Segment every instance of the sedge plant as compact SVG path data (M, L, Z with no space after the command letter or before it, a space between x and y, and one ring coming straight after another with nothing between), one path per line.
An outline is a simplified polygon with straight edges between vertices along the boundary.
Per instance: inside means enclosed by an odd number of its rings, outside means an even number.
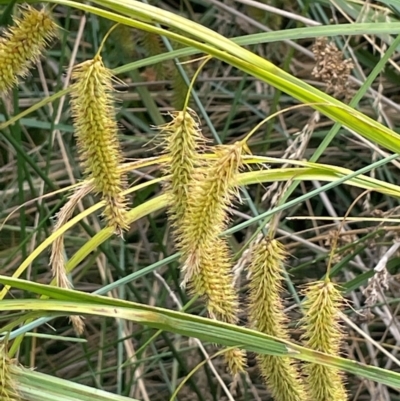
M228 228L235 203L240 200L240 185L279 181L320 179L335 181L351 175L350 185L378 190L385 194L399 196L400 187L337 167L292 161L293 167L263 172L268 157L249 156L247 142L260 125L256 126L244 139L212 147L201 131L201 117L187 105L191 90L200 70L195 74L182 110L170 112L171 121L159 127L163 150L162 156L132 164L124 162L120 144L116 116L114 83L118 81L101 56L104 40L97 54L76 65L72 72L73 83L68 90L71 96L71 112L84 179L58 214L51 241L38 247L31 255L37 255L48 246L52 246L51 263L57 291L45 290L43 285L30 286L44 296L59 297L60 305L51 307L49 300L41 303L51 311L76 312L72 317L77 333L82 334L84 325L77 315L84 311L110 317L122 317L185 334L194 322L203 328L208 324L219 333L229 333L227 326L246 341L246 347L256 352L262 378L276 401L346 401L347 397L343 374L337 365L342 363L349 368L339 356L345 335L340 325L340 311L343 306L343 296L327 274L326 279L310 284L305 292L304 315L302 321L304 348L292 343L282 299L283 265L287 256L282 244L270 236L263 239L251 249L249 266L250 280L248 299L249 325L256 332L239 329L242 311L233 268L233 253L225 232ZM181 265L182 283L191 295L203 298L211 323L156 308L151 309L128 302L108 301L83 293L75 305L68 297L76 294L67 275L93 250L114 234L122 237L131 223L165 207L172 227L172 234ZM115 5L114 12L105 11L86 4L60 0L60 4L76 6L148 31L152 35L161 33L209 53L265 80L290 89L297 81L226 39L217 48L212 45L217 36L203 29L194 31L180 19L139 3L123 0L119 6L109 0L93 2L105 6ZM56 26L48 11L26 6L13 26L4 33L0 43L0 92L6 92L17 85L56 34ZM101 205L89 210L98 211L102 206L106 227L79 250L67 264L64 259L63 228L69 223L80 200L92 192L99 193ZM359 128L354 120L361 122L360 131L370 138L378 138L366 130L373 126L381 136L379 143L398 151L397 136L354 110L350 113L348 107L303 85L303 91L294 91L300 99L342 122L347 111L351 128ZM151 184L162 182L164 193L129 210L127 198L127 172L142 167L157 164L163 178L152 180ZM2 372L0 390L2 398L19 401L18 384L10 374L11 361L2 347L0 358ZM234 375L245 370L245 354L231 338L224 353L229 370ZM379 371L380 381L400 383L400 378L395 374L386 377ZM134 192L151 185L145 182L129 189ZM40 305L27 301L23 308L39 309ZM276 347L267 348L260 346L259 337ZM36 256L30 256L21 265L25 270ZM171 31L155 26L153 22L171 25ZM256 165L259 170L244 173L245 166ZM11 311L17 307L12 301L2 304ZM186 38L172 30L179 28L179 21ZM346 83L350 70L350 63L345 63ZM198 41L204 33L209 33L208 40ZM302 364L294 361L293 356L307 361ZM13 284L23 286L25 282L14 279ZM126 16L139 16L141 21ZM373 372L367 367L361 372Z

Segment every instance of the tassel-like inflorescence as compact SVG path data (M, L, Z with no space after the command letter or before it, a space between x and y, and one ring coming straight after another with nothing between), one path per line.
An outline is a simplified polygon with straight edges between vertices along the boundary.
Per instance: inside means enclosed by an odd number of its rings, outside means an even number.
M104 65L100 56L96 56L94 59L81 63L74 68L73 75L74 82L71 94L71 104L79 150L82 164L88 177L93 179L93 184L96 191L100 193L106 204L103 214L109 226L113 228L116 233L120 235L128 228L126 216L126 199L121 193L125 184L125 178L119 170L119 166L122 161L122 157L118 139L118 129L115 115L112 83L113 79L112 73Z
M225 239L217 239L213 245L213 252L205 256L202 260L201 269L192 278L189 285L192 292L206 299L208 312L212 318L229 323L237 323L238 299L234 286L229 251Z
M283 273L283 266L285 255L283 247L278 241L265 238L252 249L251 262L249 268L250 278L249 293L249 303L250 320L254 329L266 334L286 340L290 339L286 328L287 320L281 298ZM289 358L270 355L258 355L259 367L266 383L276 401L303 401L308 400L304 386L294 362Z
M302 324L305 331L304 336L304 343L307 347L317 351L336 356L339 356L343 333L340 324L340 311L343 304L343 298L340 292L331 281L327 280L314 283L308 286L305 292L305 300L304 304L305 316L303 319ZM304 372L307 376L307 385L311 400L316 401L347 401L347 396L343 381L343 374L336 369L321 365L311 363L304 366Z
M0 400L9 401L21 401L22 399L18 393L15 381L12 376L11 372L12 366L12 362L7 355L4 344L0 344Z
M168 197L168 214L174 230L174 237L177 239L176 244L179 249L180 242L179 239L182 233L183 220L188 207L190 191L198 167L202 164L198 153L204 149L205 139L201 133L196 114L191 110L175 112L172 116L173 118L171 122L160 127L164 152L171 159L165 164L164 173L167 177L164 190Z
M202 262L214 253L216 240L226 227L228 219L228 209L231 205L233 199L237 193L237 179L239 171L242 166L242 157L243 145L239 142L232 145L221 145L215 149L216 159L204 170L204 176L192 183L188 208L184 218L180 246L183 255L184 269L184 282L189 282L193 276L202 270Z
M57 27L45 8L39 11L29 6L21 8L22 14L20 18L14 18L15 25L7 30L0 39L0 93L5 92L18 83L18 77L25 77L33 63L36 62L50 40L56 35Z
M203 297L205 300L208 313L213 319L232 324L238 324L238 312L239 308L238 295L235 288L228 246L225 240L221 238L217 238L212 246L212 250L209 254L202 257L201 266L197 273L193 275L189 285L191 292L196 295ZM244 370L245 362L245 354L240 350L235 348L226 351L224 355L230 372L234 375Z
M238 142L233 145L225 145L216 148L216 159L203 169L193 181L190 187L187 209L183 219L182 229L180 237L180 249L182 253L184 283L189 283L189 287L192 293L205 298L209 315L218 320L233 324L238 322L238 295L234 287L234 282L228 247L225 239L218 238L225 228L228 220L228 209L237 193L237 177L242 164L242 144ZM233 349L226 352L225 356L230 372L234 375L244 369L244 354L241 350Z
M214 319L233 324L238 322L238 296L235 290L229 251L226 241L218 237L225 227L228 219L227 211L237 187L237 175L242 164L242 147L240 143L230 146L221 146L216 148L216 159L207 163L201 161L199 154L205 147L205 139L201 134L193 111L184 111L175 114L172 122L161 128L165 153L170 157L164 169L167 178L166 193L169 199L169 215L173 225L176 245L182 254L181 260L183 264L183 285L188 284L191 292L205 299L209 315ZM230 372L235 374L244 369L244 353L237 349L227 350L225 356Z

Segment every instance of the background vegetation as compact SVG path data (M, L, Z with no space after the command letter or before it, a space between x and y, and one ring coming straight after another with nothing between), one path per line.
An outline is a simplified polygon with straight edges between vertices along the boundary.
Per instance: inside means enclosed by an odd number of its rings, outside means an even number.
M347 385L350 400L400 400L398 296L399 164L396 152L400 153L399 118L399 88L400 2L392 0L378 2L336 1L276 1L228 0L164 1L152 0L151 5L174 14L176 19L135 1L96 1L90 6L65 0L50 2L53 18L62 29L30 75L3 97L0 106L0 282L13 288L0 293L4 344L7 355L35 372L18 367L11 372L23 399L34 400L170 400L271 400L255 362L255 353L288 354L285 343L254 332L194 316L207 316L203 302L192 298L180 285L180 270L162 195L160 160L147 160L160 154L154 127L171 121L169 112L182 109L189 84L205 52L215 56L202 68L194 84L189 106L198 114L203 134L214 144L230 144L242 139L267 116L272 116L254 134L248 144L254 157L248 164L263 163L263 174L242 173L241 203L235 203L227 233L235 261L243 261L243 253L256 232L272 222L277 225L276 235L288 251L284 302L295 343L299 343L303 284L323 278L330 260L332 281L340 284L348 301L342 318L345 335L344 357L327 358L293 344L297 359L322 362L348 372ZM48 248L54 240L54 217L68 198L70 186L82 180L68 94L72 66L94 57L114 22L122 22L106 40L101 54L105 65L117 74L119 136L126 163L144 159L127 169L130 189L129 214L132 223L122 239L112 234L100 216L99 198L91 193L75 209L76 220L65 226L65 256L75 291L53 288ZM247 371L234 386L215 343L230 346L239 345L247 350ZM238 264L236 278L241 301L239 327L248 327L247 298L249 280L245 264ZM17 2L1 1L1 26L11 25ZM67 316L73 313L85 315L85 333L76 335ZM193 23L212 29L222 36L214 36ZM0 365L9 363L4 350ZM50 299L38 302L38 294ZM88 295L95 292L108 298Z

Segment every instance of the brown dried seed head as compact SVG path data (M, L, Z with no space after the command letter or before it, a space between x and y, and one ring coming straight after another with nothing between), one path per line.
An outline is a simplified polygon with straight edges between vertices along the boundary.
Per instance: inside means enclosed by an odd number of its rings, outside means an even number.
M252 249L251 262L249 266L250 277L249 294L250 322L257 331L283 339L289 339L289 335L286 327L288 319L284 313L284 307L281 300L283 263L285 258L285 253L282 245L278 241L265 238ZM259 366L267 385L276 401L302 401L307 399L305 388L292 359L267 355L258 355Z
M53 241L50 258L50 264L52 268L52 272L53 276L56 280L57 286L61 288L72 288L72 285L69 280L65 269L64 248L64 236L60 235ZM81 200L93 190L92 185L88 184L82 186L72 194L67 202L56 215L56 221L52 232L57 232L62 227L63 227L72 216L76 207Z
M81 161L86 174L93 179L95 190L101 194L103 199L106 203L104 214L106 220L116 233L121 235L128 227L126 217L126 199L121 193L125 185L125 178L120 172L118 167L122 161L122 156L118 139L118 130L115 115L112 81L113 77L111 71L105 67L100 56L96 56L95 58L78 65L74 68L73 75L74 82L71 94L71 104Z
M8 90L18 83L18 77L25 77L33 63L36 62L48 43L57 34L57 27L46 9L39 11L29 6L25 6L21 8L22 14L20 18L14 18L15 25L5 32L4 37L0 38L0 93Z
M334 42L328 43L326 38L318 38L315 43L312 49L315 57L316 63L312 73L315 77L327 84L327 92L331 93L335 96L341 96L349 94L349 78L351 70L355 67L350 59L344 59L343 54L337 47Z

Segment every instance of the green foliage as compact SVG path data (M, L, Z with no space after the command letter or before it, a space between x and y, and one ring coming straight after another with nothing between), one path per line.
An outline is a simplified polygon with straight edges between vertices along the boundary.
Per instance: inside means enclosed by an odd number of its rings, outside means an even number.
M396 262L398 221L395 217L400 188L396 179L400 149L396 92L398 81L393 59L400 44L400 22L391 2L381 6L338 1L335 18L353 23L331 25L331 10L320 4L299 8L294 4L272 2L268 16L253 3L244 7L250 17L222 2L222 9L188 2L179 11L167 2L140 2L135 0L45 1L46 7L26 6L19 20L17 8L2 0L3 23L16 22L4 31L0 44L0 91L4 92L0 106L0 235L2 331L3 335L0 393L11 399L58 401L112 400L221 399L244 401L273 396L276 400L307 399L296 370L299 365L308 376L305 386L311 400L346 400L347 394L368 397L370 387L362 388L365 379L388 386L383 390L390 397L390 388L400 388L400 375L395 371L357 362L374 358L379 337L379 359L400 364L387 350L397 339L393 328L397 298L384 297L391 279L384 261ZM362 310L369 318L378 307L371 335L339 329L349 313L355 319ZM322 281L329 253L332 257L331 278L342 283L357 304L340 314L343 299L332 282ZM189 56L213 56L196 73L189 101L196 113L186 108L187 84L192 78L198 61ZM260 382L259 374L246 369L245 351L255 352L268 390ZM232 374L245 370L246 376L228 378L215 356L215 344L230 348L220 350ZM253 241L267 230L283 237L254 248ZM356 351L340 357L342 342L352 342ZM302 320L304 344L299 346L299 332L287 330ZM355 96L348 103L326 94L330 90L341 98L344 90ZM68 315L81 339L71 342L70 324L62 318ZM311 280L320 284L310 286L304 304L300 285ZM286 56L281 41L296 41L296 46ZM282 31L254 33L261 23ZM288 251L287 260L292 276L285 271L283 244ZM150 144L161 135L162 151ZM235 24L228 24L227 14L239 16ZM311 42L302 39L318 39L311 60ZM58 24L58 40L48 47ZM79 183L78 158L85 174ZM114 109L114 90L118 91L119 106ZM48 267L50 246L54 279ZM343 371L349 379L345 389L342 383ZM181 282L188 283L188 292L181 288ZM33 75L23 82L29 68ZM57 336L46 323L56 327Z

